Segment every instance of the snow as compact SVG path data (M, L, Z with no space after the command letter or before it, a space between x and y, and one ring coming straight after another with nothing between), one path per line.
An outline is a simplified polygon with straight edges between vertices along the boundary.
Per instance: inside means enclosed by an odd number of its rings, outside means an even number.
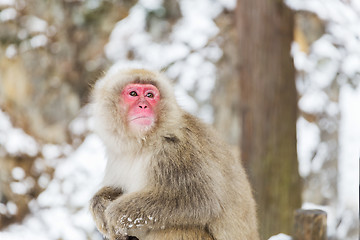
M304 10L316 13L319 17L326 20L330 19L336 23L340 23L342 24L346 23L350 21L357 21L358 17L355 11L341 1L337 0L286 0L285 3L295 10ZM352 0L351 3L356 3L356 0Z
M338 50L331 42L331 36L330 36L327 34L325 34L319 39L315 42L313 44L311 47L312 49L312 53L316 56L321 56L325 58L333 59L337 60L341 59L341 55Z
M15 5L15 0L0 0L0 6L11 6Z
M358 74L360 63L360 56L357 54L349 54L346 58L342 60L342 70L345 74L351 78L354 78L356 74Z
M89 1L84 1L84 3L87 9L91 9L92 10L98 8L100 6L101 0L91 0Z
M14 57L17 53L17 50L14 44L10 44L12 45L9 45L6 49L5 53L6 57L10 59Z
M341 161L339 165L339 175L340 175L338 188L340 205L348 209L352 209L357 212L359 212L359 201L358 203L359 195L359 175L360 145L360 85L355 90L346 84L341 90L340 95L340 106L342 117L340 128L340 155L339 157Z
M193 49L200 49L204 47L208 42L209 37L214 36L218 33L218 29L215 24L215 23L211 21L205 16L198 15L195 13L188 16L179 22L172 37L174 39L181 40L179 41L185 42ZM191 8L191 6L188 7Z
M177 101L182 108L193 114L194 114L197 112L198 106L197 102L190 96L189 96L187 91L183 88L178 85L174 88L178 90L175 91L176 99Z
M34 156L36 155L38 151L38 147L36 141L30 136L24 133L22 129L11 129L11 130L7 132L6 137L3 138L7 140L1 144L6 148L7 152L13 155L16 155L21 153L24 154L24 153L30 156Z
M45 189L49 184L51 179L51 176L48 174L44 173L39 177L38 182L39 186Z
M320 142L320 132L317 126L313 123L308 122L304 118L300 117L297 122L297 142L298 156L301 160L301 164L299 164L299 171L300 175L304 178L310 174L312 168L311 164L312 157L317 147Z
M148 43L148 36L144 33L145 23L145 12L143 8L137 5L131 9L128 17L117 23L111 34L109 43L105 47L105 53L108 59L112 60L114 62L121 59L126 59L127 49L132 49L136 46L144 42Z
M33 48L37 48L45 46L48 42L48 38L43 34L40 34L35 36L30 39L30 44L32 47Z
M101 142L96 135L90 134L84 141L82 145L65 159L58 159L59 164L55 169L55 177L47 187L45 191L41 193L37 200L33 200L30 204L30 208L31 214L26 217L22 224L14 224L0 233L0 239L25 239L29 240L50 239L62 239L66 240L81 239L102 239L100 235L95 232L95 227L88 209L88 202L99 186L102 177L102 173L105 166L104 150ZM9 201L5 207L0 204L0 212L7 210L10 214L14 214L17 210L15 203ZM21 178L20 170L16 168L14 175ZM50 158L56 155L50 154ZM53 149L53 146L46 146ZM59 151L55 149L55 154ZM90 237L85 234L90 234Z
M23 168L19 167L16 167L12 169L12 177L16 180L20 180L24 179L25 175L25 170L24 172Z
M39 147L35 139L28 135L21 129L13 127L8 116L4 112L0 110L0 155L1 153L1 148L4 148L7 153L11 155L15 155L24 154L30 156L34 156L39 152Z
M101 239L100 235L96 233L94 224L88 210L88 202L91 197L98 188L102 177L102 173L105 166L104 151L102 144L98 138L92 134L88 135L81 145L74 152L69 145L62 145L46 144L40 147L33 138L27 135L20 129L13 127L8 116L4 112L0 111L0 147L3 147L9 154L23 154L34 156L40 151L44 159L36 159L33 170L37 173L42 173L38 181L40 185L46 189L36 200L32 200L29 205L30 209L30 214L25 219L22 224L14 224L0 233L0 239L48 239L62 239L66 240L79 239ZM10 187L15 194L26 194L35 184L34 179L30 177L26 177L24 170L20 167L15 167L11 173L15 181L10 183ZM5 214L14 214L18 211L15 203L10 201L5 205L0 203L0 213ZM53 180L49 174L43 173L47 165L53 165L55 169L54 178ZM79 118L83 119L84 116L80 114ZM89 126L88 121L83 124Z
M360 60L360 44L359 40L360 32L359 24L360 20L359 1L350 1L349 4L358 7L353 9L343 1L333 0L289 0L285 2L293 9L314 12L326 21L326 33L312 45L309 54L301 52L296 44L291 47L295 65L301 76L297 81L297 88L301 96L298 104L300 109L308 113L320 113L336 119L340 115L338 167L339 171L338 176L334 173L329 173L338 178L338 196L338 203L331 206L315 206L310 203L305 203L303 208L323 208L328 214L328 235L335 236L339 239L357 239L356 234L351 238L347 235L351 226L354 230L359 228L357 221L359 209L358 201L359 197L359 184L360 128L360 87L359 82ZM336 142L320 143L320 129L314 124L300 118L297 123L299 168L301 176L305 177L311 172L315 173L321 171L326 156ZM325 118L318 122L320 127L330 133L336 131L338 126ZM329 91L330 86L335 83L340 85L339 103L336 102L337 94ZM331 186L323 186L322 191L323 196L333 197L330 192ZM315 150L317 156L312 157ZM355 90L353 85L358 85Z
M0 13L0 22L4 22L8 21L13 20L16 18L17 14L16 10L13 8L9 8L2 10Z
M53 144L46 144L42 146L42 155L43 155L45 159L54 159L58 158L62 154L62 150L60 146Z
M4 132L8 130L10 128L12 128L12 124L8 115L7 115L2 111L0 109L0 132Z
M27 18L25 22L26 26L26 29L31 33L42 33L46 32L46 31L48 27L48 23L44 20L35 16L27 16Z
M219 15L223 10L222 6L219 1L200 0L196 1L190 0L182 0L180 3L181 8L184 19L191 20L196 20L190 25L195 26L201 31L206 32L213 34L215 30L217 33L217 28L210 28L213 26L212 21L208 21ZM230 3L229 5L231 5L230 1L226 1ZM188 38L192 38L189 35ZM184 25L188 26L187 24ZM208 29L206 28L211 27Z
M220 31L213 20L224 8L232 8L236 2L232 0L215 1L205 0L194 1L190 0L183 0L179 2L183 17L176 22L169 34L169 38L165 40L161 40L155 39L159 34L152 35L145 31L147 12L159 9L159 1L142 1L131 9L129 16L117 24L112 33L109 42L105 48L106 56L117 65L123 65L123 61L127 59L128 50L131 50L135 61L141 60L145 66L149 65L159 69L165 68L165 74L171 78L179 80L176 86L177 95L182 99L182 104L187 111L194 113L199 113L199 117L208 122L212 122L212 108L206 105L216 81L216 70L213 62L217 61L222 55L222 51L216 44L212 44L210 40ZM189 92L194 92L190 97Z
M162 4L164 0L140 0L140 5L148 9L153 9L153 10L158 8L161 7L161 3Z
M298 104L300 109L308 113L318 113L322 112L325 108L328 101L328 95L320 89L316 89L312 90L309 90L309 92L301 97L299 100Z
M16 194L22 195L26 194L28 190L25 185L26 184L24 184L20 182L12 182L11 184L10 182L10 187L12 192Z
M15 215L16 214L18 209L17 208L16 204L13 202L12 201L8 201L6 205L8 213L11 215Z
M279 234L271 237L267 240L291 240L293 239L289 236L285 234L281 233Z
M5 215L7 214L7 207L4 205L6 204L0 203L0 214Z

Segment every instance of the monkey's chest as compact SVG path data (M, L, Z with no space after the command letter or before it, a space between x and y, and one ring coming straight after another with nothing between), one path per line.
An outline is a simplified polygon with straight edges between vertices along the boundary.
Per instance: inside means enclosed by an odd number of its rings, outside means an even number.
M109 160L107 164L106 170L103 182L104 186L112 186L120 188L126 193L130 193L139 191L144 188L147 182L147 171L146 171L148 164L149 158L143 157L132 159L125 159Z

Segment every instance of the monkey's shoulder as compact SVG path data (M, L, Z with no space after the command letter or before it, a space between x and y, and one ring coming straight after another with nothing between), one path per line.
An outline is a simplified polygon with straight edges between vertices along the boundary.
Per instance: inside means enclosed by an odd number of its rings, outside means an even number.
M181 147L186 149L190 151L192 149L197 151L200 149L207 149L212 151L216 151L220 149L224 150L228 149L227 145L221 139L213 128L196 117L188 113L183 113L181 124L162 135L162 144L167 145L176 145L180 148Z
M221 139L213 127L199 119L199 118L188 113L187 113L183 115L184 119L185 124L186 123L182 131L185 135L193 137L195 139L203 144L209 144L213 143L216 145L222 141ZM208 143L206 143L202 142L204 141Z
M196 117L190 114L185 112L182 116L182 118L178 125L172 129L168 130L167 132L162 135L162 138L164 143L175 144L182 144L189 141L194 139L195 137L200 138L206 137L206 135L210 132L209 128L211 127L209 126Z

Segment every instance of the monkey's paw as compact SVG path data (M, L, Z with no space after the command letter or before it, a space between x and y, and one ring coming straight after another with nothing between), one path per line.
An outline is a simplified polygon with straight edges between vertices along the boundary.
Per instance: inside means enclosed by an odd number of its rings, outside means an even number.
M115 236L121 235L140 236L147 233L147 231L151 229L154 222L154 218L150 216L144 217L144 214L139 211L133 211L125 212L119 203L113 203L108 206L105 212L105 216L107 221L108 227L112 235ZM128 211L129 209L124 208Z
M92 213L97 229L106 237L108 237L108 230L106 220L104 214L106 207L105 205L98 201L94 201L92 200L90 204L90 212Z
M105 216L108 227L108 230L111 237L111 239L118 239L120 235L121 236L126 236L128 232L129 225L128 223L124 221L125 217L125 216L120 210L117 205L118 204L111 204L106 208L105 212Z

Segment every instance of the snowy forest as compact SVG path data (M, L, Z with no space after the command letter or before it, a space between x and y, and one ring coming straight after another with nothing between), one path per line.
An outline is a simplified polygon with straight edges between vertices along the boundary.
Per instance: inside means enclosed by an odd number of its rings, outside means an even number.
M354 0L131 0L125 1L105 0L0 0L0 240L67 240L104 239L97 230L89 212L89 200L99 188L106 163L104 147L92 130L94 123L89 105L91 88L107 72L135 64L162 71L173 83L178 103L187 111L214 126L223 139L235 149L248 174L258 206L259 228L261 239L292 240L295 209L321 209L327 213L327 236L329 240L359 240L359 191L360 125L360 0Z

